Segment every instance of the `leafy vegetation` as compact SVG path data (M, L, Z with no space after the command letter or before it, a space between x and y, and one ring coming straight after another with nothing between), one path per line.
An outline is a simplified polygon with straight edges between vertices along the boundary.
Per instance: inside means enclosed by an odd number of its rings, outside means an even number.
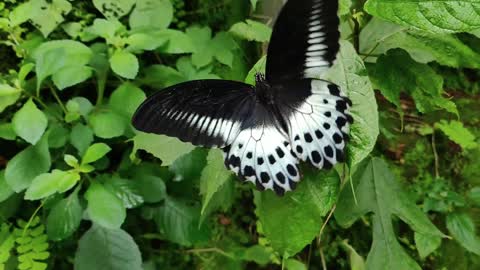
M340 85L352 99L354 123L351 129L347 163L327 172L304 168L305 175L297 190L280 198L270 192L253 192L251 186L239 183L224 166L220 151L197 148L176 139L136 132L130 124L130 118L139 104L154 91L186 80L220 78L252 82L254 73L264 68L263 46L271 34L271 18L265 18L264 12L275 5L273 1L209 0L103 0L85 1L7 0L0 3L0 236L0 269L244 269L480 269L480 120L479 111L480 49L480 3L476 1L432 1L340 0L342 42L338 60L326 77Z

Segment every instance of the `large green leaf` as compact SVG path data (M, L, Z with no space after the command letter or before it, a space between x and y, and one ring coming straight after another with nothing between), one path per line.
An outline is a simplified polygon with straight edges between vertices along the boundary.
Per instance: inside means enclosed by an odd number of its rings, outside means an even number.
M88 206L87 211L91 220L105 228L114 229L120 228L126 217L126 211L122 201L118 198L101 184L97 182L93 182L85 194L85 198L86 198L88 202Z
M353 105L351 111L354 121L350 129L350 135L351 139L347 146L347 153L349 165L352 167L362 161L372 150L376 142L379 131L379 119L374 92L364 64L360 56L358 56L353 47L349 42L343 41L341 47L336 64L331 68L326 77L340 86L347 94L352 101Z
M41 138L45 131L47 127L48 122L47 118L42 111L39 110L30 98L22 107L19 111L16 112L12 120L13 127L17 135L32 144L36 144Z
M78 228L82 219L83 210L81 206L79 201L77 192L74 192L66 198L59 201L54 205L49 214L47 218L47 233L50 240L59 241L67 238L75 232Z
M338 223L343 227L350 227L356 220L369 213L373 213L372 217L373 231L373 243L367 259L366 269L378 270L389 269L395 270L402 269L408 270L415 269L420 269L416 262L408 256L397 241L392 222L392 216L395 215L412 227L415 232L434 237L439 238L444 235L432 224L428 218L401 187L390 170L386 162L379 158L369 158L360 164L353 177L353 189L356 193L357 203L355 201L352 188L347 187L343 189L340 195L335 213L335 217Z
M295 191L287 193L284 197L280 197L270 191L264 192L255 192L255 196L256 214L261 224L262 229L274 249L284 256L289 257L294 255L301 250L312 241L319 232L322 224L322 217L326 215L336 201L339 188L339 177L335 170L328 173L317 170L304 172L305 176Z
M154 1L146 0L137 0L136 5L134 9L130 15L129 20L130 27L135 30L141 28L167 28L171 22L173 18L173 12L174 12L172 4L170 0L158 0Z
M374 18L362 29L360 36L360 52L363 54L369 54L378 55L384 53L392 48L401 48L407 51L415 61L422 63L428 63L434 61L446 66L455 67L461 67L480 68L480 55L469 47L460 41L456 36L448 34L438 34L415 30L378 19ZM372 61L372 57L366 59Z
M462 246L469 251L474 253L480 256L480 237L476 234L475 229L475 225L471 217L465 213L452 213L447 216L446 224L448 230L454 238Z
M39 175L48 171L51 164L50 154L48 148L48 136L44 135L42 139L35 145L30 146L20 152L8 162L5 172L5 179L9 186L16 192L20 192L29 187L34 178Z
M120 229L109 229L101 227L102 226L93 225L80 239L78 248L75 255L74 265L76 270L104 270L108 269L123 270L142 270L142 259L140 251L133 239L128 233Z
M142 149L150 153L156 157L162 160L162 165L167 166L171 165L175 160L183 155L189 153L196 147L188 143L184 143L177 139L172 137L168 137L163 135L157 135L140 132L133 138L134 144L133 154L140 149Z
M403 1L381 0L368 0L365 4L365 10L372 15L400 24L427 31L442 33L449 32L466 32L471 30L480 28L480 2L477 0L419 0Z
M381 55L378 59L376 64L369 70L372 81L381 91L384 96L398 107L400 107L400 94L403 92L410 94L414 99L416 104L417 110L423 113L430 112L434 110L443 109L458 115L458 111L455 103L443 97L443 78L439 75L429 66L425 64L418 63L411 59L408 53L399 49L388 51L386 55Z

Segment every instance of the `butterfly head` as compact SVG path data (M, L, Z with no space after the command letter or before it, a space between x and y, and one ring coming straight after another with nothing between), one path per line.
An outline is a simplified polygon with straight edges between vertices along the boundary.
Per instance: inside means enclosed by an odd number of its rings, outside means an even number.
M255 76L256 85L255 86L256 91L256 95L260 102L264 104L273 104L274 102L274 96L272 90L271 92L271 87L268 82L267 82L264 74L260 73L256 73Z

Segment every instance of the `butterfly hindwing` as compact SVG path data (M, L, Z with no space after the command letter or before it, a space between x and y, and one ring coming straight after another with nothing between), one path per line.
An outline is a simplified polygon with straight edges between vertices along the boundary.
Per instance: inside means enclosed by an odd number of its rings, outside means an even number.
M255 101L254 90L252 86L238 82L222 80L201 80L182 83L165 89L148 98L137 110L133 118L132 123L137 130L152 133L176 137L183 141L207 147L224 147L232 143L238 134L243 120L248 118L252 114Z
M266 69L266 78L270 83L274 83L287 80L292 80L306 78L317 78L319 74L323 72L331 66L339 49L339 20L337 15L338 5L338 1L334 0L290 0L285 4L280 13L274 26L268 50Z

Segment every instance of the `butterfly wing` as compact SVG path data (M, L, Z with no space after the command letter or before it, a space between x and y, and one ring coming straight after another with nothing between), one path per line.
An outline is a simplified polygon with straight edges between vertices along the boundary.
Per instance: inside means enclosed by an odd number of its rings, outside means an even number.
M133 126L138 130L149 133L161 134L178 138L182 141L205 147L224 147L232 143L240 132L242 121L251 117L255 103L255 96L253 86L239 82L223 80L200 80L191 81L175 85L162 90L151 96L138 108L132 120Z
M274 26L272 35L268 49L266 68L266 78L269 83L273 84L277 82L306 78L316 78L321 73L330 67L335 59L339 48L339 20L337 15L338 5L338 1L334 0L291 0L285 4L280 13Z
M287 191L293 190L300 179L300 174L297 166L298 160L291 150L288 136L283 129L272 111L266 108L261 104L257 103L254 114L245 123L242 130L234 140L231 145L224 149L225 155L225 165L239 176L242 180L254 183L259 190L269 189L274 190L277 194L282 195Z

